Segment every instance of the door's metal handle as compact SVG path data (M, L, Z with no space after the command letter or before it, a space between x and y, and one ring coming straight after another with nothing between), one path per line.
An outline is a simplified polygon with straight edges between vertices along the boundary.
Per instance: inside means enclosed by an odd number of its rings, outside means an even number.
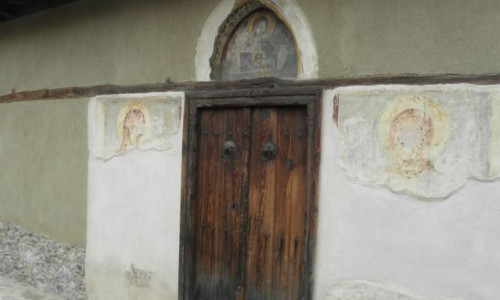
M267 161L275 159L277 155L278 149L276 145L272 142L268 142L262 146L261 152L261 156L262 160Z
M227 140L223 145L222 150L222 157L225 159L233 159L236 152L236 147L237 149L235 142L231 140Z

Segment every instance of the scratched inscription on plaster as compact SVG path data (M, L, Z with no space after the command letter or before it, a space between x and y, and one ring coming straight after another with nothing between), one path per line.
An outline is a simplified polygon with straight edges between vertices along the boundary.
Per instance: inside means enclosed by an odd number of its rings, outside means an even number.
M152 278L152 272L145 270L140 269L135 266L131 263L127 268L127 269L125 273L129 284L132 285L143 288L146 288L150 286L151 276Z
M181 101L179 97L169 96L122 96L121 95L100 97L97 99L96 140L96 156L106 160L116 155L122 155L131 150L137 149L146 150L150 149L161 150L165 150L171 147L171 138L178 132L180 121L180 107Z

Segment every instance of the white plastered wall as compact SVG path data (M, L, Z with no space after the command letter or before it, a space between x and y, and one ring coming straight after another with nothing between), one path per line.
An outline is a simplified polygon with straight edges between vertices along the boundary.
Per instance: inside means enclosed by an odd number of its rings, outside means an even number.
M334 91L325 91L323 100L320 179L319 184L319 210L315 270L315 299L347 299L351 300L372 299L388 300L397 299L467 299L482 300L499 299L500 295L500 196L500 182L470 180L466 185L443 201L427 202L407 195L394 193L384 187L370 187L348 179L338 163L341 142L338 130L332 117L334 108L333 102ZM365 109L371 109L368 102Z
M313 79L318 77L318 58L313 35L306 17L298 5L295 0L261 0L262 3L278 11L287 22L297 42L302 62L302 72L297 79ZM210 81L210 76L211 70L209 60L212 55L215 41L219 28L232 11L235 6L235 0L222 0L216 8L212 12L205 22L196 47L195 65L196 81Z
M356 300L375 299L383 300L422 299L496 299L500 293L498 282L500 273L500 182L471 180L445 200L428 202L402 193L397 194L382 186L366 186L348 178L339 166L341 138L333 118L334 104L333 97L337 91L324 91L322 118L321 157L319 191L319 212L314 274L314 299ZM177 299L182 145L182 124L172 138L171 148L167 150L134 150L107 160L97 158L95 150L97 104L94 98L89 105L89 151L88 231L86 271L87 288L90 300L99 299ZM151 273L149 286L145 288L131 284L126 275L132 265L140 272ZM493 147L498 151L498 139L494 135L497 130L493 127ZM169 96L182 95L178 93L164 93ZM497 124L497 113L491 123ZM494 103L498 109L499 100L495 98Z
M106 160L100 159L96 153L96 140L98 135L97 100L91 99L89 105L88 121L89 137L88 221L87 230L86 281L89 300L108 300L177 299L179 247L181 163L182 159L182 123L180 119L178 131L171 138L171 147L167 150L132 150L122 155L118 155ZM150 276L146 287L140 287L136 284L132 284L127 276L133 267L136 272L135 278ZM176 97L181 99L179 117L181 117L184 98L183 93L149 93L141 96ZM141 95L122 95L123 100L140 98Z

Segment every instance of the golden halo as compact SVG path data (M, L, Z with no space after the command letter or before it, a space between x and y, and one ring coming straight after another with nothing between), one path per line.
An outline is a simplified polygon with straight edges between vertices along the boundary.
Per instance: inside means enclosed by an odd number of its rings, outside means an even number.
M149 113L147 109L141 104L139 102L135 101L130 103L121 109L118 115L117 120L117 129L119 137L122 138L124 133L124 125L125 119L128 113L134 109L138 109L142 112L144 116L145 128L147 128L149 124Z
M276 21L271 13L267 12L260 12L253 14L249 19L247 24L247 28L249 35L253 37L254 35L254 24L257 19L265 18L267 23L267 28L265 33L262 34L265 36L269 36L273 31L276 24Z
M380 141L383 147L386 152L391 152L391 138L390 134L394 119L395 120L403 113L412 110L419 111L432 121L432 137L428 146L428 155L431 160L436 158L440 153L448 141L449 135L449 131L448 117L441 107L431 99L427 97L418 95L404 95L396 97L392 103L391 102L381 116L378 125L378 132Z

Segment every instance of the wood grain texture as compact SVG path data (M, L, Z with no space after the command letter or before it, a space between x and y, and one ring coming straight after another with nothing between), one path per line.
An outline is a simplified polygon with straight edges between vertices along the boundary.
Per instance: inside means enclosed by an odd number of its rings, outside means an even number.
M250 189L248 217L249 221L248 248L246 274L246 299L300 299L300 285L302 258L304 248L305 232L304 216L307 212L306 178L307 156L307 117L305 108L265 108L254 110L252 120L252 143L260 146L272 140L278 146L278 154L275 160L265 161L261 159L260 147L253 147L251 151L250 166Z
M270 91L266 90L207 91L187 93L189 115L184 165L188 167L183 182L185 187L182 206L180 261L184 263L181 267L179 285L180 299L312 299L314 248L316 230L317 208L316 190L319 153L319 115L320 91L309 88L281 88ZM229 161L221 155L223 143L228 140L233 140L237 146L236 156ZM269 142L276 144L278 149L275 159L263 160L261 154L262 146Z
M241 211L242 203L241 190L247 179L246 173L248 157L249 137L246 133L249 126L250 109L229 109L202 110L200 119L197 188L193 207L194 215L194 279L196 283L194 290L194 299L234 299L240 283L238 281L241 256L242 216ZM224 141L232 140L238 146L234 158L223 158L222 149Z
M247 89L271 89L296 87L296 88L319 87L323 89L330 89L338 87L354 85L403 84L413 85L432 84L449 84L464 83L484 85L500 83L500 74L438 74L432 75L410 74L385 74L346 78L331 78L307 80L285 80L274 78L261 78L248 80L230 81L186 82L173 83L169 81L161 83L154 83L135 85L117 85L107 84L91 86L44 89L17 92L14 88L11 93L0 95L0 103L53 99L71 99L93 97L93 96L132 93L141 93L175 91L201 91Z

